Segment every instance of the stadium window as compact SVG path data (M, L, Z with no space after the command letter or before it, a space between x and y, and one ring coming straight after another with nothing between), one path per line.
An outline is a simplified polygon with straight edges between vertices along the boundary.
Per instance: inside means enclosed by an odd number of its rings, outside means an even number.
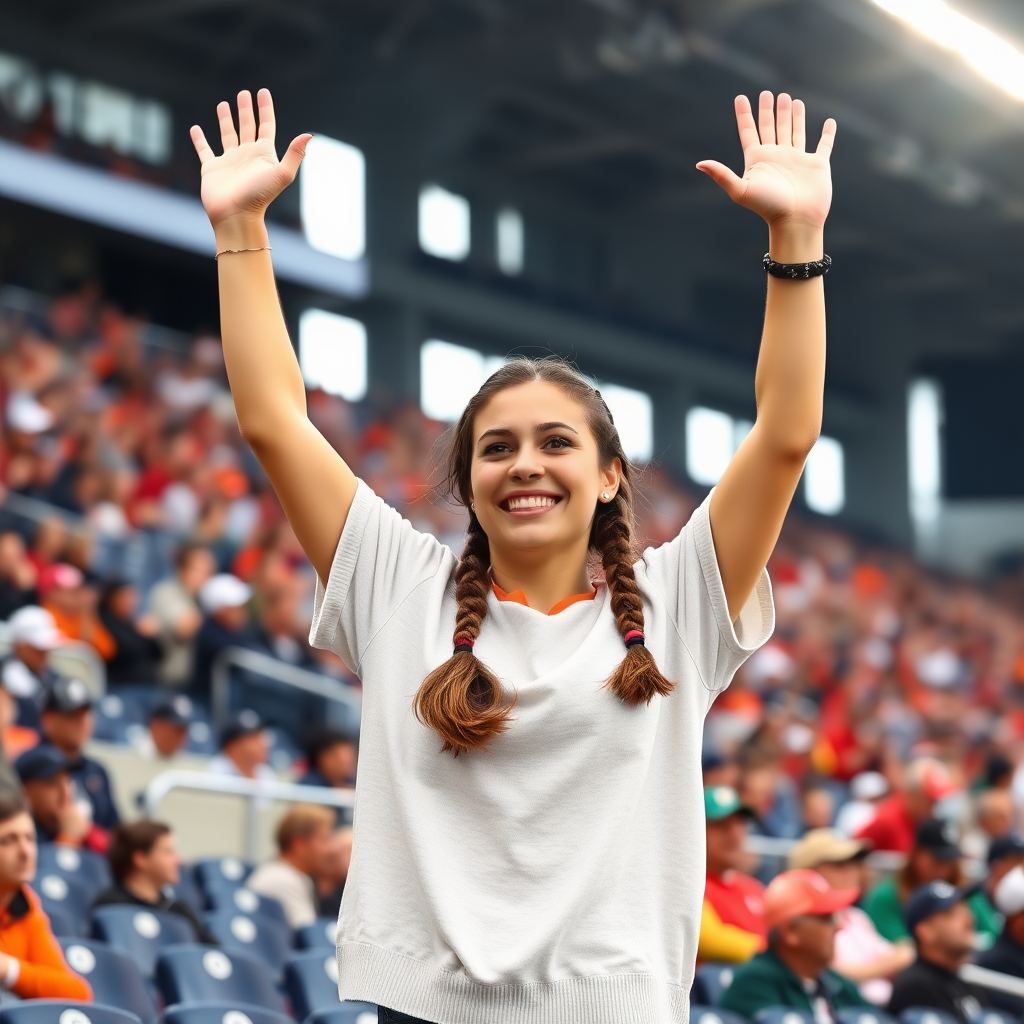
M842 510L845 500L843 447L840 442L830 437L820 436L807 458L804 473L804 493L807 506L813 511L826 515L834 515Z
M422 250L430 255L454 261L464 260L470 252L470 207L467 199L435 185L427 185L421 191L419 197L419 243Z
M496 218L496 259L499 269L508 276L515 276L521 273L524 267L525 243L525 235L523 218L519 211L513 208L507 207L499 211Z
M488 377L505 363L504 357L484 355L476 350L432 338L421 345L421 409L427 417L445 422L453 422L459 418L468 402Z
M717 484L729 464L736 447L736 423L732 417L723 412L698 406L690 409L686 417L686 465L688 475L697 483L709 486Z
M80 133L85 141L97 147L109 146L119 153L131 153L134 147L133 118L133 97L128 93L94 82L87 82L80 89L81 116Z
M352 318L317 309L307 309L300 315L299 332L299 360L304 381L309 388L317 388L352 402L361 400L367 392L367 336L364 324Z
M942 392L939 384L936 380L922 378L911 382L908 394L907 422L908 464L908 484L911 516L919 529L932 529L939 520L942 487L941 462Z
M365 162L363 154L358 148L326 136L313 136L308 145L300 176L300 213L306 239L313 248L337 257L350 260L361 259L365 252Z
M632 461L648 462L653 454L653 404L649 395L640 391L616 385L602 385L600 391L611 412L620 437L625 455Z

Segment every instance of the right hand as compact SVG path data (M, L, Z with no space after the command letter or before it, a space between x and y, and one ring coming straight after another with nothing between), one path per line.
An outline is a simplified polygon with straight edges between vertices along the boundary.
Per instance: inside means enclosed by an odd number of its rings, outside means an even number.
M214 229L237 218L262 217L266 208L295 178L311 134L304 134L293 139L282 160L278 160L275 147L276 124L270 90L260 89L257 95L259 114L258 135L251 94L245 89L238 94L238 129L237 134L229 103L222 101L217 107L223 154L216 157L198 125L191 127L190 135L202 165L201 199Z

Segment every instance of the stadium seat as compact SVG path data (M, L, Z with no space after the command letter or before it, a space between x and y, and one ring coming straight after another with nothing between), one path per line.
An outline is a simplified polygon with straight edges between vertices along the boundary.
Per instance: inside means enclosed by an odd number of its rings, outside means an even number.
M847 1008L837 1011L838 1024L896 1024L895 1019L887 1014L876 1009L854 1008ZM1001 1022L992 1022L992 1024L1001 1024Z
M126 693L106 693L94 707L95 722L94 729L94 739L108 742L124 744L129 742L132 736L132 727L144 729L145 711L142 700L134 694Z
M234 909L209 912L205 917L205 922L212 933L223 946L229 949L236 949L246 954L257 957L272 969L275 980L279 980L285 964L291 952L291 934L287 927L267 918L256 915L243 914Z
M88 850L81 850L54 843L39 844L38 851L37 874L41 877L48 874L58 874L65 878L72 879L88 889L93 896L111 886L112 879L107 858Z
M162 1024L294 1024L292 1019L283 1014L242 1002L210 1002L171 1006L166 1009L162 1017Z
M330 1008L339 1004L338 987L338 968L336 954L332 951L317 950L296 955L286 964L284 986L297 1019L301 1021L317 1010Z
M185 902L198 913L208 908L204 897L195 880L191 869L184 865L181 868L179 882L170 887L175 897Z
M911 1007L902 1011L899 1016L900 1024L957 1024L957 1019L951 1014L930 1007Z
M254 869L253 865L235 857L229 856L218 858L208 858L197 861L193 866L194 875L200 887L205 891L208 886L226 882L231 883L237 887L242 885Z
M87 934L90 909L93 896L92 891L81 882L54 872L40 872L31 884L32 889L39 895L43 909L49 914L53 911L65 918L74 930L74 935L83 936Z
M157 960L155 978L166 1005L214 1002L241 1002L283 1013L285 1009L283 1000L276 988L264 961L233 949L224 950L194 944L175 946L162 951Z
M51 929L54 935L59 938L75 938L80 937L81 929L77 928L68 916L55 907L46 907L45 912L49 920Z
M129 955L147 979L153 976L157 956L164 947L175 944L196 942L196 934L191 924L182 916L161 911L150 911L131 905L110 905L98 907L93 911L92 928L94 937Z
M751 1019L754 1024L814 1024L814 1018L809 1012L799 1010L789 1007L769 1007L755 1012Z
M317 1011L308 1018L305 1024L377 1024L378 1019L377 1008L374 1004L352 1001L339 1002L335 1007Z
M70 1000L45 1000L39 999L0 1007L0 1024L140 1024L140 1018L131 1013L111 1006Z
M982 1008L980 1013L975 1019L974 1024L1019 1024L1020 1018L1007 1012L1001 1010L989 1008Z
M156 1024L157 1011L149 989L136 963L126 954L94 940L62 939L61 944L69 966L88 981L93 990L94 998L98 1003L116 1007L134 1014L145 1024Z
M278 900L258 894L244 887L228 890L214 887L209 894L211 909L215 911L229 911L258 916L274 921L290 932L284 909Z
M691 1003L702 1006L710 1007L717 1006L723 993L730 985L733 978L734 968L731 964L709 962L702 965L697 969L690 996Z
M316 922L296 930L295 935L296 947L301 950L311 950L316 949L335 950L337 943L336 937L337 925L337 919L324 917L318 918Z
M745 1024L744 1018L733 1012L714 1007L690 1005L689 1018L690 1024Z

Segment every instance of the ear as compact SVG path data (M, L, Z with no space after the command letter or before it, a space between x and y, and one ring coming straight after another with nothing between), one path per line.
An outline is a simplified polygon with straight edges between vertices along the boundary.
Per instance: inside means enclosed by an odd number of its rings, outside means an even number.
M601 470L601 489L602 493L608 493L614 495L618 490L621 483L623 473L621 461L616 457L609 465Z

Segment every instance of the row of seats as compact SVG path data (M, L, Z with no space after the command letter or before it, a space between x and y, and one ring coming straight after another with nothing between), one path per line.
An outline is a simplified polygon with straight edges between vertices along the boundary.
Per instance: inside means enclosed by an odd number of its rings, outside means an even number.
M0 1007L0 1024L142 1024L141 1018L131 1012L110 1005L63 1000L36 1000ZM181 1006L168 1006L162 1017L163 1024L294 1024L289 1018L281 1014L242 1002L207 1002ZM377 1024L376 1006L355 1002L341 1004L314 1014L306 1024Z

